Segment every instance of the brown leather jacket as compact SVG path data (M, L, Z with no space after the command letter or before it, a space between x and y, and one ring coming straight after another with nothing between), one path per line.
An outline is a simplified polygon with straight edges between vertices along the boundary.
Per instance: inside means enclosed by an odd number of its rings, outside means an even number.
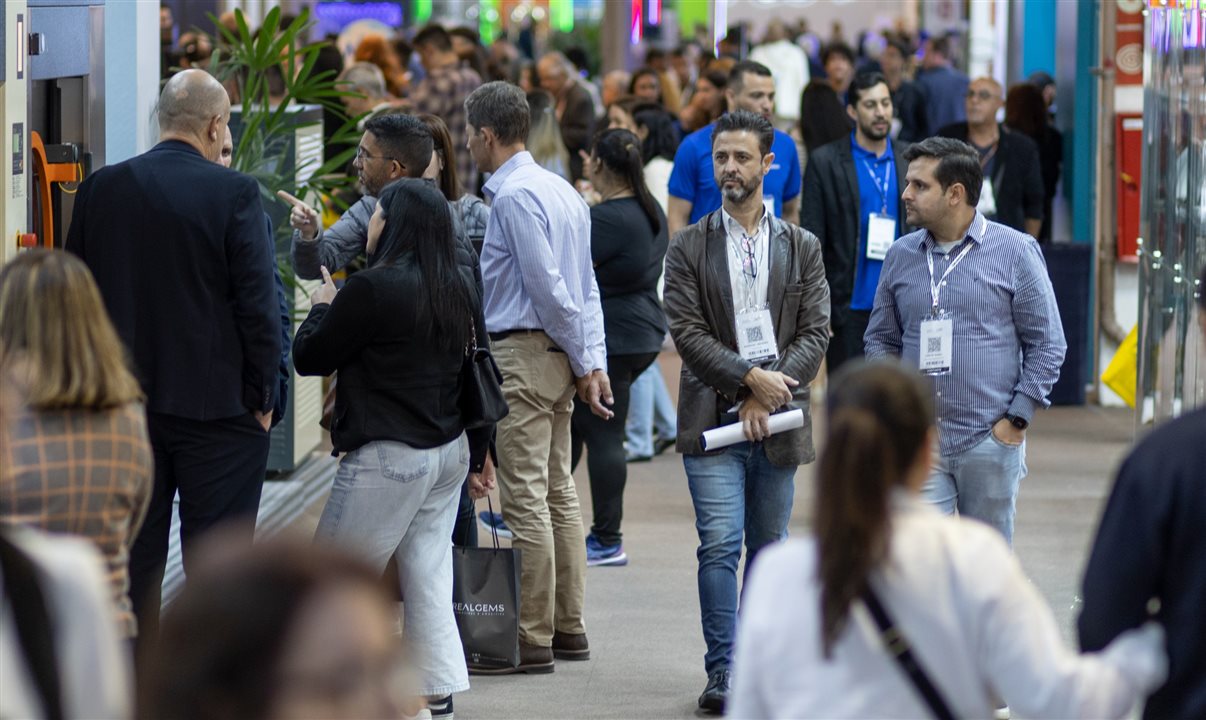
M750 392L741 381L754 364L743 359L737 351L735 322L722 213L719 209L675 234L671 241L666 259L664 302L671 333L683 361L679 392L677 451L691 455L704 455L700 442L701 432L721 425L721 415ZM800 429L775 435L765 441L766 456L774 465L784 467L809 463L815 459L809 410L809 385L817 372L828 345L829 295L818 239L807 231L776 218L770 218L770 269L768 299L776 330L779 359L762 365L763 369L777 370L800 381L790 407L803 409L806 424Z

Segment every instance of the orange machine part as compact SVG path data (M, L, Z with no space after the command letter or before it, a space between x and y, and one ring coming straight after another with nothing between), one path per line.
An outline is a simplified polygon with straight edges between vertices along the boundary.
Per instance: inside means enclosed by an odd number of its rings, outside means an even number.
M1117 219L1117 258L1124 262L1137 262L1138 238L1140 225L1142 158L1143 143L1142 128L1143 114L1127 113L1118 113L1115 123L1115 145L1117 157L1116 197Z
M37 189L41 218L41 237L43 246L49 248L55 247L51 192L51 185L56 182L75 182L80 180L78 165L73 163L48 163L43 141L38 131L31 131L30 148L33 164L34 174L37 179Z

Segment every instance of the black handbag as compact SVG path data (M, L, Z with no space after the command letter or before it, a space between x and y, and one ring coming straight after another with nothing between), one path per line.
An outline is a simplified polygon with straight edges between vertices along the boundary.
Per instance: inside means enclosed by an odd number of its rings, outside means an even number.
M467 430L491 426L506 416L510 411L501 387L503 377L489 349L478 347L474 335L472 346L465 357L462 370L461 407L462 422Z

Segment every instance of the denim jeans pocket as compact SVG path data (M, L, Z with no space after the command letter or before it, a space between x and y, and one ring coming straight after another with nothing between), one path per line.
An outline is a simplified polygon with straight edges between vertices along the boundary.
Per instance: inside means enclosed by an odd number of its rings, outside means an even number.
M1021 448L1022 444L1013 444L1007 443L999 439L990 428L989 438L999 447L1011 450L1017 450Z
M376 442L382 477L402 484L409 483L426 475L429 471L429 452L421 449L413 448L402 443L392 442Z

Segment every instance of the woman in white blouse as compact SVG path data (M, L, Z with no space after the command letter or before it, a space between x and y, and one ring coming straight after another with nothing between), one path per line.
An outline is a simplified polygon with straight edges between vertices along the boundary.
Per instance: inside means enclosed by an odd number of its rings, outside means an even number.
M992 717L999 698L1018 715L1033 718L1120 718L1165 680L1167 668L1162 629L1153 623L1123 635L1101 653L1079 655L1065 647L1052 614L1001 537L987 526L937 513L919 500L937 437L928 393L914 373L893 364L851 364L831 380L828 404L828 437L818 467L814 536L766 549L758 558L741 608L730 713L735 718L847 718L934 717L937 713L923 697L913 676L889 652L863 598L874 594L952 717Z

